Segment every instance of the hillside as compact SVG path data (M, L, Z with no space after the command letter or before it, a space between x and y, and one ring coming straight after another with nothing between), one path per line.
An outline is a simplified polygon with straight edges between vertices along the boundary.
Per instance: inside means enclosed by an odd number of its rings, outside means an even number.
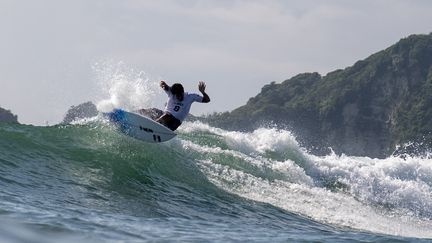
M0 122L9 122L18 123L18 119L17 115L15 115L9 110L4 109L0 107Z
M263 87L260 93L249 100L247 104L229 112L211 115L206 119L210 124L227 129L238 130L250 130L263 125L274 124L291 129L306 147L317 153L326 152L328 147L332 147L336 153L343 153L351 155L382 157L390 155L394 150L396 145L411 142L431 141L432 121L432 34L427 35L413 35L403 39L394 45L367 58L354 64L350 67L332 72L323 77L316 73L304 73L279 83L273 82Z
M68 124L76 120L93 117L97 115L98 113L96 106L90 101L83 103L76 106L71 106L68 110L62 122L64 124Z

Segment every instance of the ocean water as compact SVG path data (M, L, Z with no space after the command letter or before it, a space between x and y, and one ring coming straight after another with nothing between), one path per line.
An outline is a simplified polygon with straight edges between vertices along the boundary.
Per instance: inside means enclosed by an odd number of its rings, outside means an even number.
M250 133L230 132L200 123L186 123L179 129L177 138L162 144L147 144L121 134L100 117L74 124L45 127L0 123L0 242L133 242L156 241L207 242L368 242L429 242L432 238L432 159L409 157L404 159L395 157L380 159L331 155L319 157L307 153L296 141L289 131L262 128Z

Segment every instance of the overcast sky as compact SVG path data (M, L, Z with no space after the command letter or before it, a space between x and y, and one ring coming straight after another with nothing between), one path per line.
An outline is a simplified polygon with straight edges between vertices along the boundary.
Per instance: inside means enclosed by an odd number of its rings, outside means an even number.
M149 79L139 93L120 85L116 88L125 98L139 95L150 97L154 102L142 99L143 106L153 105L162 108L165 98L163 93L147 93L142 90L157 90L157 81L164 78L168 83L182 82L187 90L197 91L197 82L203 80L207 82L207 90L212 99L211 104L193 104L192 113L198 114L230 110L246 103L249 98L259 93L262 86L272 81L281 82L299 73L317 71L323 75L333 70L350 66L355 62L389 46L411 34L429 34L432 30L432 1L426 0L271 0L121 0L0 0L0 106L11 110L18 115L20 122L42 125L48 122L52 124L60 121L69 107L90 100L96 103L111 96L106 92L119 82L132 83Z

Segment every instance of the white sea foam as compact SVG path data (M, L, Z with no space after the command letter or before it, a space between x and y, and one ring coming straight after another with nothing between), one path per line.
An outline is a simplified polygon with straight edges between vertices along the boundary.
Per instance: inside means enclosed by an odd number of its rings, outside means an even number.
M93 67L96 74L98 83L103 93L104 98L97 103L97 108L99 111L106 112L110 111L114 108L122 108L128 110L135 110L143 108L153 107L155 98L158 93L160 93L160 89L158 86L158 80L147 73L129 67L125 64L123 62L115 63L108 61L106 62L96 63Z
M97 122L102 121L104 120L99 116L96 116L87 118L76 119L69 124L76 125L84 125Z
M247 154L253 153L258 154L263 154L266 152L283 152L288 147L296 151L302 150L295 138L289 131L274 129L259 128L251 133L246 133L231 131L226 131L222 129L212 127L206 124L199 122L193 122L195 123L190 123L186 126L180 127L180 131L188 132L199 131L209 132L223 137L233 150L240 151Z
M366 157L353 157L342 155L314 156L307 153L301 148L289 132L275 129L259 129L251 133L229 132L200 123L185 123L180 130L181 134L199 131L216 135L227 144L229 148L222 148L215 146L204 146L185 140L181 141L183 148L202 154L199 165L202 170L214 184L223 189L249 199L268 203L286 210L304 215L320 222L379 233L415 237L432 237L432 164L432 160L420 158L401 158L373 159ZM257 174L241 166L227 163L226 155L233 156L263 170L266 174ZM276 158L267 156L269 151L282 155ZM274 173L283 173L284 177L275 177Z

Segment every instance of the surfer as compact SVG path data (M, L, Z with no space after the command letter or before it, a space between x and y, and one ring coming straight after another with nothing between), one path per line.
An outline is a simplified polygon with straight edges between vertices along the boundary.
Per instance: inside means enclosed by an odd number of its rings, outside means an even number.
M198 90L201 92L202 96L198 94L185 92L182 84L178 83L173 84L171 87L164 81L160 81L160 87L165 91L168 96L168 100L162 115L155 120L160 123L174 131L178 128L189 113L190 108L193 102L206 103L210 102L210 98L205 91L206 85L204 82L200 81L198 85Z

